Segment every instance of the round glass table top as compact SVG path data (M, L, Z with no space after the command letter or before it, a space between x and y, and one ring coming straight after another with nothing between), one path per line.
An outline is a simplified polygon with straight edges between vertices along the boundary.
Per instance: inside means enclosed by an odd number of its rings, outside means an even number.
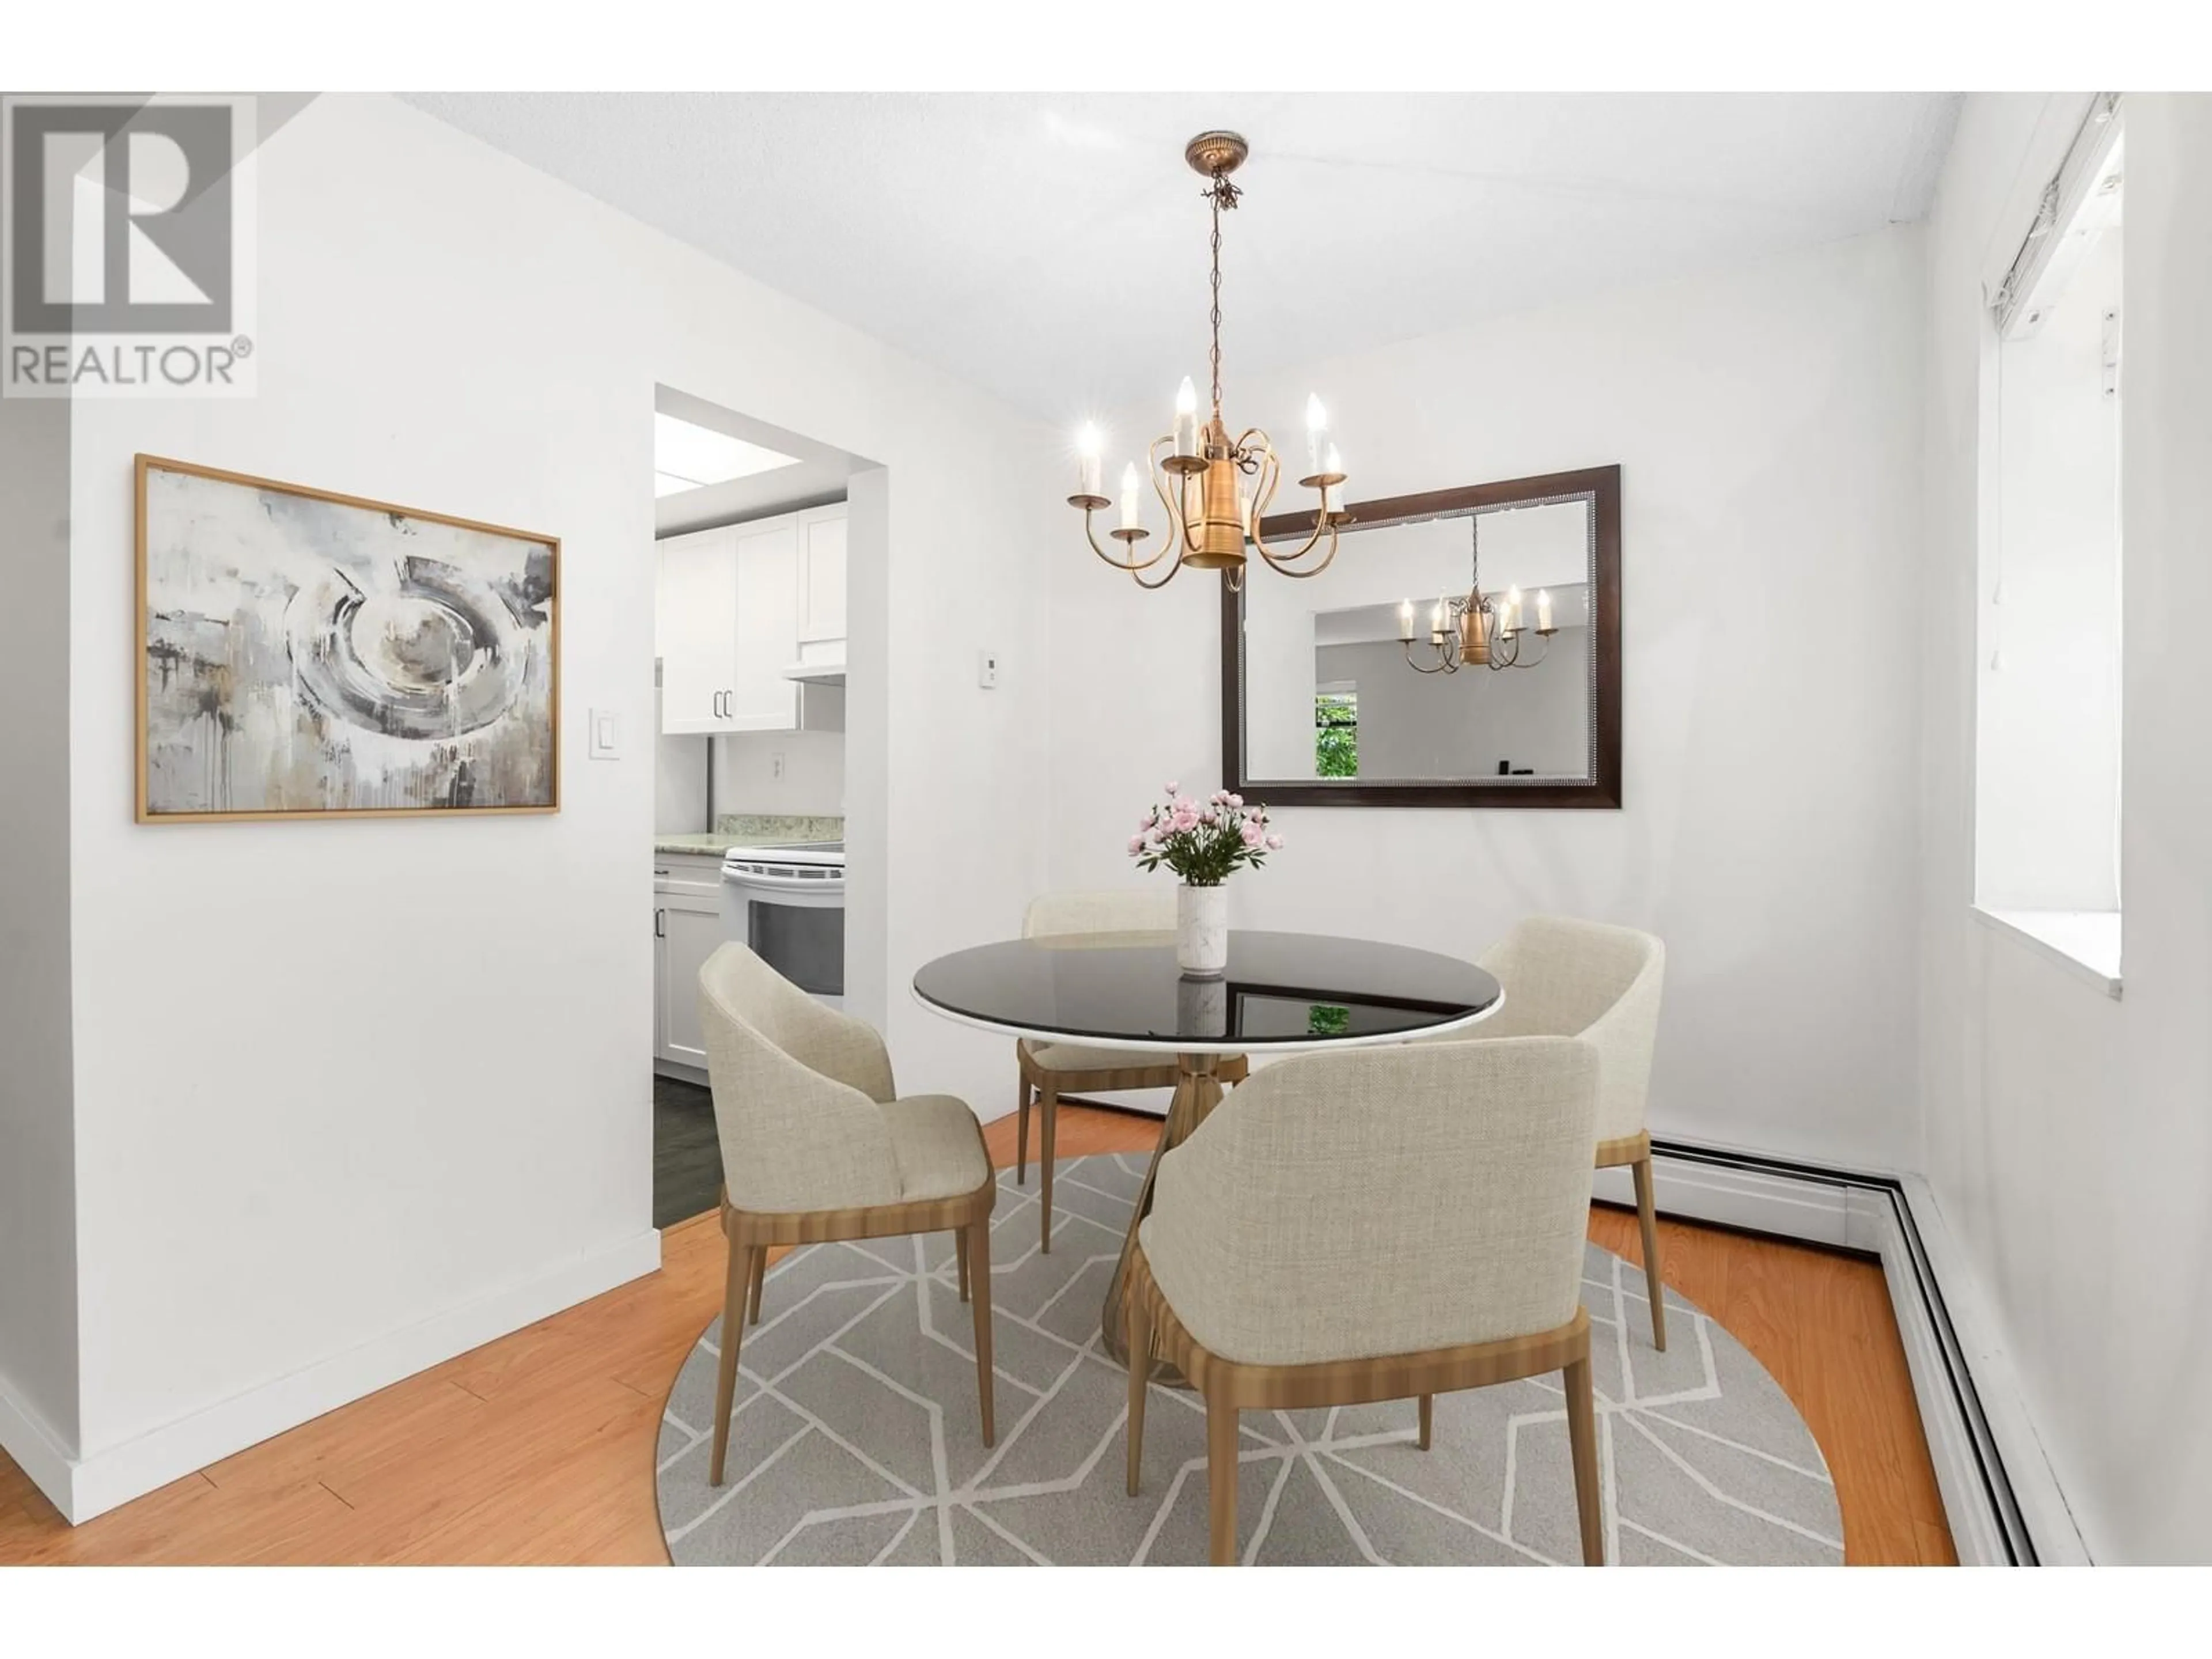
M921 1003L955 1019L1014 1034L1122 1048L1196 1052L1303 1048L1382 1042L1474 1024L1498 1006L1504 994L1493 976L1464 960L1406 946L1323 935L1231 930L1225 974L1200 979L1180 972L1170 933L1074 934L989 944L937 958L915 973L912 988Z

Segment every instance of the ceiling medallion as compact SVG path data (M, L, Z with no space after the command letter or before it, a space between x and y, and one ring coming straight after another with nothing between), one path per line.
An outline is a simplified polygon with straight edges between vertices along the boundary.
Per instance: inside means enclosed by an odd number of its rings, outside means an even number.
M1240 587L1249 548L1282 574L1305 578L1320 574L1334 557L1340 528L1352 519L1341 507L1345 473L1318 398L1308 398L1308 468L1299 484L1319 492L1310 532L1296 550L1278 551L1261 538L1259 530L1279 481L1281 464L1271 438L1263 428L1247 428L1232 439L1223 413L1220 337L1221 215L1237 207L1243 191L1229 179L1249 154L1246 140L1233 132L1209 131L1193 138L1184 150L1187 162L1209 181L1205 192L1211 208L1211 418L1200 425L1194 383L1186 377L1177 396L1172 431L1152 441L1147 469L1167 518L1166 538L1149 557L1139 557L1139 544L1150 537L1141 522L1140 474L1133 461L1123 470L1118 526L1107 533L1123 550L1119 556L1100 546L1092 516L1114 504L1102 491L1098 434L1085 427L1079 447L1079 489L1067 501L1083 512L1086 538L1098 556L1149 589L1163 586L1183 568L1220 570L1231 588Z

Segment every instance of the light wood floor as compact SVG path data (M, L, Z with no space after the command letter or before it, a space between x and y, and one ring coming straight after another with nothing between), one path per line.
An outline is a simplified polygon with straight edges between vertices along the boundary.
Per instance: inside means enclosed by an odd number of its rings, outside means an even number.
M6 1456L0 1455L0 1563L664 1563L666 1559L655 1510L653 1462L661 1405L680 1364L717 1307L724 1255L713 1218L702 1217L665 1233L663 1270L355 1402L72 1530ZM1727 1327L1776 1376L1810 1425L1838 1483L1849 1561L1856 1564L1949 1563L1954 1559L1881 1272L1869 1263L1819 1250L1662 1221L1665 1278ZM1157 1126L1126 1115L1065 1107L1057 1146L1062 1158L1149 1147ZM1641 1260L1632 1213L1594 1210L1591 1237L1633 1261ZM1014 1120L988 1126L994 1158L1012 1163Z

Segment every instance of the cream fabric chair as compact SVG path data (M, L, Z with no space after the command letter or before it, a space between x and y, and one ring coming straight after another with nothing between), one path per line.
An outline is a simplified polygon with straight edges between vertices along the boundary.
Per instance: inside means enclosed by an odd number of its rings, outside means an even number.
M1178 1073L1174 1055L1019 1040L1017 1044L1018 1079L1018 1184L1025 1185L1031 1107L1034 1100L1041 1114L1041 1171L1042 1250L1050 1252L1057 1104L1060 1094L1176 1087ZM1024 918L1024 938L1061 938L1085 935L1173 934L1176 923L1176 902L1173 885L1157 884L1144 888L1042 895L1030 903ZM1216 1075L1224 1085L1241 1082L1249 1072L1245 1056L1230 1054L1220 1059Z
M1206 1401L1212 1561L1235 1559L1238 1412L1419 1398L1419 1444L1431 1444L1432 1395L1561 1370L1585 1562L1602 1560L1588 1318L1579 1302L1601 1063L1593 1046L1566 1037L1409 1045L1291 1058L1266 1068L1227 1098L1158 1169L1152 1211L1140 1225L1128 1276L1128 1491L1138 1492L1145 1396L1153 1354L1172 1363Z
M778 975L744 945L725 943L700 969L700 1004L725 1180L721 1218L728 1254L710 1483L721 1484L744 1324L759 1321L763 1278L770 1246L951 1230L956 1236L962 1299L972 1299L983 1443L994 1443L988 1224L997 1189L979 1122L965 1103L947 1095L897 1096L885 1048L872 1027L828 1007Z
M1631 1165L1637 1198L1655 1347L1667 1347L1646 1103L1664 975L1664 946L1656 937L1629 928L1563 917L1540 916L1525 919L1480 959L1482 966L1499 980L1507 994L1502 1008L1467 1035L1477 1042L1531 1035L1575 1036L1598 1049L1601 1062L1595 1160L1596 1166Z

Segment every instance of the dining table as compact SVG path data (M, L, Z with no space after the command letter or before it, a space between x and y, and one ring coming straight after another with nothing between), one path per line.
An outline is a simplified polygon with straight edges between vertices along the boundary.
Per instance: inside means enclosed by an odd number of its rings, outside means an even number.
M958 951L928 962L913 975L912 992L922 1006L954 1022L1034 1042L1174 1056L1178 1077L1100 1313L1104 1347L1117 1362L1127 1362L1122 1290L1162 1159L1198 1128L1223 1097L1217 1070L1224 1055L1267 1056L1397 1042L1467 1030L1497 1012L1505 994L1497 979L1475 964L1449 955L1401 945L1324 934L1231 929L1224 971L1197 976L1178 968L1173 933L1073 933L1005 940ZM1176 1386L1183 1381L1164 1362L1155 1362L1154 1380ZM1387 1103L1346 1102L1346 1109L1388 1109Z

